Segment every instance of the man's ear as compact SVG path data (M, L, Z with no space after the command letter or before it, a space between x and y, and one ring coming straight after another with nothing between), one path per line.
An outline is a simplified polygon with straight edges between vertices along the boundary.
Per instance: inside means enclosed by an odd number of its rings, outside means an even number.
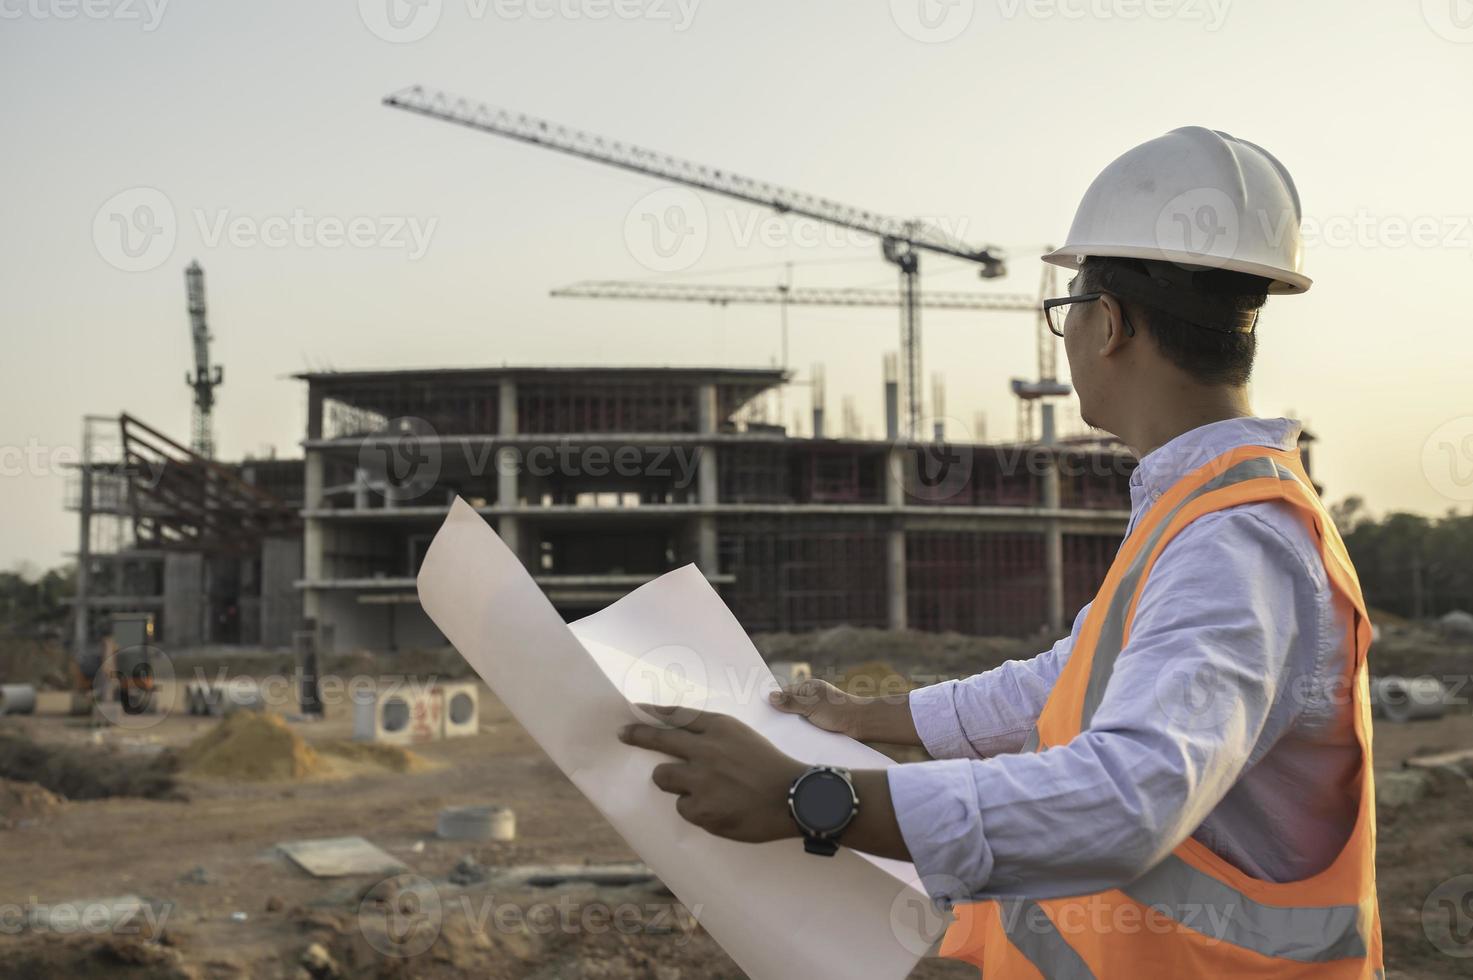
M1115 296L1106 293L1099 300L1106 319L1107 333L1100 351L1100 356L1107 357L1122 351L1134 335L1133 326L1129 323L1123 306Z

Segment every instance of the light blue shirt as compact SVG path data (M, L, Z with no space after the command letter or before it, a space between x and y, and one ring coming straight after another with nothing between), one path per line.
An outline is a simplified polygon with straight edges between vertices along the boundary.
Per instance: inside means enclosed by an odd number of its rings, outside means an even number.
M1328 867L1351 832L1357 807L1359 750L1353 731L1341 650L1352 618L1348 605L1332 593L1313 537L1287 504L1263 501L1214 512L1195 520L1164 548L1142 591L1128 639L1089 727L1069 743L1038 753L1018 753L1067 660L1089 607L1078 612L1071 634L1037 657L914 691L908 700L916 727L934 761L892 767L888 781L902 834L932 896L941 906L973 898L1069 896L1121 887L1155 866L1189 835L1254 877L1286 882ZM1301 428L1294 420L1245 418L1217 422L1186 432L1143 457L1131 478L1132 526L1185 473L1242 444L1294 449Z

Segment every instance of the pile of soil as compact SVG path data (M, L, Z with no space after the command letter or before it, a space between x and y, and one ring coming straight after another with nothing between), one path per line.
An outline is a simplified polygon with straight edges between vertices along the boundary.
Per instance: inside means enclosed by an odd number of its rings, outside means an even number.
M38 784L0 779L0 829L12 829L21 821L35 819L61 808L67 801Z
M434 767L424 758L400 746L344 740L325 742L318 747L318 752L349 763L375 767L398 773L407 773L425 771Z
M801 633L766 633L753 635L752 640L767 661L804 661L810 663L815 676L832 681L851 668L876 662L892 666L914 686L924 686L945 678L964 677L996 667L1009 659L1028 659L1050 648L1053 638L978 637L955 633L932 633L910 630L898 631L840 626L828 629Z
M263 782L340 778L380 769L400 773L420 772L433 767L427 760L400 746L339 740L311 746L278 716L267 712L238 711L221 721L216 727L182 749L179 760L190 775L223 780Z
M43 746L18 735L0 734L0 778L37 784L69 800L88 800L119 796L165 799L179 799L173 761L167 754L145 759L104 748L83 749L58 746Z
M180 752L180 760L184 769L193 775L213 778L247 781L274 781L299 780L322 774L326 768L317 753L278 716L264 712L238 711L225 718L215 728L193 741Z

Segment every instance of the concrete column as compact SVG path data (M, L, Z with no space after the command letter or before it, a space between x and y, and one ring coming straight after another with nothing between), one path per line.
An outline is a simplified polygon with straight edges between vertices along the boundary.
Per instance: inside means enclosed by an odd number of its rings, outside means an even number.
M887 626L893 630L902 630L908 627L906 552L904 517L898 514L891 517L891 525L887 533ZM884 485L886 489L886 504L892 507L902 507L904 503L904 481L908 450L902 446L892 446L887 456Z
M697 480L698 502L703 506L715 506L719 500L718 460L715 444L707 443L698 447ZM719 573L717 520L714 515L698 516L696 525L697 565L705 575L711 576ZM697 393L698 430L703 436L717 433L719 424L717 387L709 382L699 386Z
M520 503L518 462L516 450L510 447L501 447L496 450L497 490L496 504L505 507L515 507ZM517 387L514 380L503 377L498 384L498 435L504 437L514 436L518 432ZM497 521L497 532L509 548L520 557L521 553L521 534L520 519L515 516L501 515Z
M90 641L89 629L90 567L90 543L92 500L92 477L89 430L84 420L82 463L79 473L80 492L79 507L79 536L74 605L74 656L80 660L87 652Z
M325 549L325 529L323 520L309 516L304 518L303 535L302 576L308 583L313 583L323 580L326 576L324 553ZM311 511L321 508L323 503L324 477L324 461L321 450L309 448L305 450L304 469L304 510ZM316 589L309 584L303 591L303 615L320 620L319 595Z
M1053 453L1055 442L1054 405L1045 401L1042 407L1043 441L1049 452L1043 477L1043 505L1049 514L1045 521L1044 541L1046 585L1046 623L1049 633L1056 635L1064 632L1064 607L1062 529L1058 513L1060 506L1060 477L1057 458Z

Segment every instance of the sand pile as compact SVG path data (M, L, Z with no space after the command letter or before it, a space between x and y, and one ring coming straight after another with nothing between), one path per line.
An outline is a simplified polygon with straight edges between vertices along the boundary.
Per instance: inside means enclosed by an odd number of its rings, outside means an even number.
M834 683L848 693L862 697L893 696L908 693L916 686L888 664L880 661L869 661L843 671Z
M406 773L424 771L433 767L426 759L400 746L384 744L339 740L325 743L317 747L319 752L352 764L383 769L398 773Z
M0 779L0 828L7 829L15 827L20 821L36 819L61 808L67 801L38 784Z
M180 754L183 767L193 775L245 781L275 781L304 779L322 773L325 767L318 754L278 716L264 712L238 711L228 716L209 732L189 744Z
M427 760L400 746L339 740L310 746L277 715L263 712L242 711L231 714L209 732L194 741L179 754L184 768L194 776L243 781L283 781L342 778L382 771L409 773L434 768Z

